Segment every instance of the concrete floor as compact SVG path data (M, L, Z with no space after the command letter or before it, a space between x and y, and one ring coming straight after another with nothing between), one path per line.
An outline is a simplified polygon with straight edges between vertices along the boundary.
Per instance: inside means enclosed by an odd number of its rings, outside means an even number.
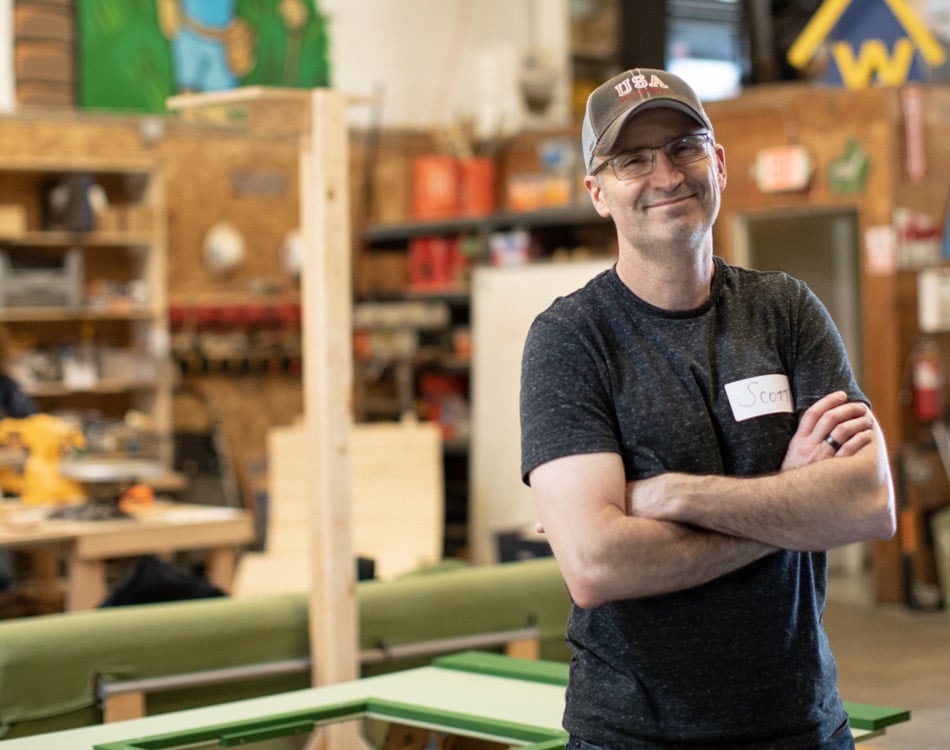
M825 625L838 663L840 692L845 700L906 708L911 710L911 721L891 728L884 737L872 739L858 745L861 750L950 750L950 612L920 612L898 605L874 604L869 580L861 578L833 576L830 580Z

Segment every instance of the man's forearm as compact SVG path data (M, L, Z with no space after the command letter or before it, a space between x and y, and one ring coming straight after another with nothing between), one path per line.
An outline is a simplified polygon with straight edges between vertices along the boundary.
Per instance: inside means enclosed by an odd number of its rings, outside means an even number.
M776 551L775 547L755 540L701 528L680 525L676 532L678 536L670 545L653 551L647 566L648 575L638 575L641 587L637 595L642 596L662 594L694 587L726 575Z
M858 455L841 459L822 461L790 471L756 478L743 478L670 474L628 485L630 512L635 515L692 524L719 532L748 538L786 549L819 550L857 541L890 537L894 529L893 491L885 459L870 446Z
M586 549L581 556L574 557L553 545L573 598L581 607L590 607L614 600L661 595L694 587L728 574L774 552L776 548L760 542L682 524L626 517L619 523L612 540L599 549Z

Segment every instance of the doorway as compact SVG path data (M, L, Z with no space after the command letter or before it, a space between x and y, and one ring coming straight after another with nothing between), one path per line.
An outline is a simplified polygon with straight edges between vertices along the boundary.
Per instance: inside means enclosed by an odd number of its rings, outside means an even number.
M856 209L789 211L739 215L733 220L734 262L738 265L764 270L781 270L805 282L827 308L841 335L858 383L862 383L863 365L860 254L858 239L858 218Z

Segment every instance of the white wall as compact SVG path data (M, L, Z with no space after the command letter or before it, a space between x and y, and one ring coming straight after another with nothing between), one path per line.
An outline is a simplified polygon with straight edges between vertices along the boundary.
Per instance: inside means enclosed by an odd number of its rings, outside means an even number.
M320 0L319 7L328 17L333 88L345 93L362 96L381 95L380 122L385 127L438 128L465 118L473 119L482 138L498 131L510 133L526 127L566 125L569 117L569 0L339 0ZM559 71L557 94L550 111L541 119L526 112L518 88L521 60L533 47L547 54ZM355 125L369 125L375 113L369 105L351 107L350 121Z
M14 106L14 72L13 43L13 0L0 0L0 111L12 110Z
M504 267L477 267L472 286L473 321L472 450L470 475L469 536L472 560L480 565L497 561L497 533L525 530L530 539L537 514L530 492L520 479L521 436L519 409L521 359L526 337L533 319L556 298L580 287L612 263L609 258L584 261Z

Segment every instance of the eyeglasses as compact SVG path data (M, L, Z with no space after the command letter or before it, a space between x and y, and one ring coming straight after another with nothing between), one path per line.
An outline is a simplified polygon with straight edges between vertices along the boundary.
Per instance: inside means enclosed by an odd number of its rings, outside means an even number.
M621 153L604 161L591 172L591 176L595 176L609 166L617 180L630 180L646 176L654 170L656 163L656 151L663 150L672 165L679 167L699 161L708 155L708 146L714 142L712 138L707 132L678 137L660 146L654 147L643 147Z

